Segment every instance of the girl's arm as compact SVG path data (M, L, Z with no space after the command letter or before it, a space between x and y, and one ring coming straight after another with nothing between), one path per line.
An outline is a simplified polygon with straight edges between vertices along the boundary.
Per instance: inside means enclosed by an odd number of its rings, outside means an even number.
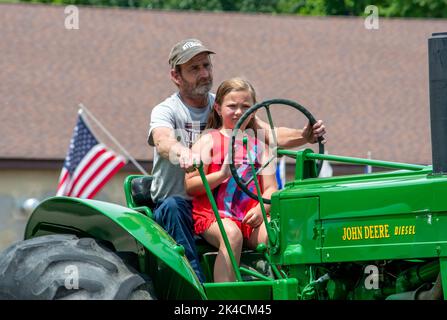
M273 161L261 172L263 173L261 181L262 181L262 191L263 189L262 197L266 199L271 199L271 194L277 191L276 170ZM250 210L247 213L242 222L247 224L255 228L260 225L263 221L262 212L259 202L255 207ZM268 152L268 147L266 144L262 157L262 163L266 163L264 162L267 161L269 153ZM263 203L267 214L270 212L270 205Z
M222 170L208 174L208 168L211 161L211 154L213 142L211 134L206 134L199 139L192 147L192 152L199 153L204 164L203 167L207 180L211 190L215 188L232 175L231 174L228 168L228 164L222 164ZM206 193L206 191L198 170L192 172L185 175L185 188L187 193L192 196L196 196L201 195Z

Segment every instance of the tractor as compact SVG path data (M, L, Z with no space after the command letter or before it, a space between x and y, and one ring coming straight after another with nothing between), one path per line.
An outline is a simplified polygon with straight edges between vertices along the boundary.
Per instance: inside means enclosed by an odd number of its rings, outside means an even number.
M295 177L268 199L261 198L256 178L264 167L257 170L250 161L257 192L247 189L248 182L239 176L233 160L230 170L240 189L263 204L271 204L270 218L262 210L268 236L268 244L259 244L256 250L243 250L240 265L234 259L201 164L197 165L229 253L236 278L234 282L214 283L212 272L217 250L202 239L197 239L197 247L207 281L201 284L185 256L185 252L152 217L153 204L150 198L151 176L129 175L123 183L127 207L102 201L65 197L53 197L44 201L34 210L27 224L23 241L14 244L0 255L0 299L94 299L271 300L354 300L415 299L422 289L431 288L437 278L447 284L447 241L444 232L447 228L447 104L447 33L433 35L429 40L430 99L433 165L417 165L323 154L324 148L320 141L319 151L275 149L276 155L293 158L295 162ZM317 178L323 160L383 167L391 170L376 173ZM230 154L233 159L237 131L250 115L260 109L266 109L272 130L274 125L269 108L286 105L304 113L312 125L316 120L309 111L295 101L274 98L252 106L238 122L231 138ZM447 298L447 286L443 285L443 296Z

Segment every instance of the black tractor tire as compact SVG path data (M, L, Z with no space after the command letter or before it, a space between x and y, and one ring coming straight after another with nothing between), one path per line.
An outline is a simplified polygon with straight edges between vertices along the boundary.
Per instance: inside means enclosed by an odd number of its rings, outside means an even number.
M114 299L125 300L151 300L155 298L151 281L125 264L121 258L112 251L91 238L80 238L70 235L49 235L34 238L16 243L0 254L0 299L53 300L59 299L78 300L110 300Z

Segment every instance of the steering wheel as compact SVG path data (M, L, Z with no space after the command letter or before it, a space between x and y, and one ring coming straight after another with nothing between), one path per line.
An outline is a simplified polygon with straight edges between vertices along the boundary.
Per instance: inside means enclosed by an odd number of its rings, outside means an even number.
M304 114L309 121L310 125L313 126L316 122L314 116L304 107L293 101L285 99L271 99L254 105L245 112L238 121L232 133L231 139L230 154L231 160L229 165L231 173L237 184L243 191L253 199L258 200L257 195L250 190L249 191L248 185L253 181L254 177L246 180L239 175L235 166L235 155L236 137L240 128L247 118L259 109L264 108L265 107L269 122L274 145L277 146L277 139L270 110L270 106L274 104L286 105L294 108ZM257 176L276 156L276 151L256 172ZM322 143L323 137L318 138L319 148L319 153L324 155L324 146ZM322 165L322 160L317 161L317 174L320 173ZM270 199L262 198L265 204L269 204L271 203Z

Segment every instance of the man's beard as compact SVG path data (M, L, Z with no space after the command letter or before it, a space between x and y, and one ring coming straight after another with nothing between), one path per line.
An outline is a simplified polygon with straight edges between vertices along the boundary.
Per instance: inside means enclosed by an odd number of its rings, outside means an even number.
M183 79L185 85L184 89L185 87L184 93L189 96L194 97L202 97L207 95L211 90L213 83L212 77L207 83L203 83L203 81L199 84L193 84Z
M212 79L209 83L198 85L194 88L191 90L191 94L195 96L202 96L207 94L211 91L212 85Z

